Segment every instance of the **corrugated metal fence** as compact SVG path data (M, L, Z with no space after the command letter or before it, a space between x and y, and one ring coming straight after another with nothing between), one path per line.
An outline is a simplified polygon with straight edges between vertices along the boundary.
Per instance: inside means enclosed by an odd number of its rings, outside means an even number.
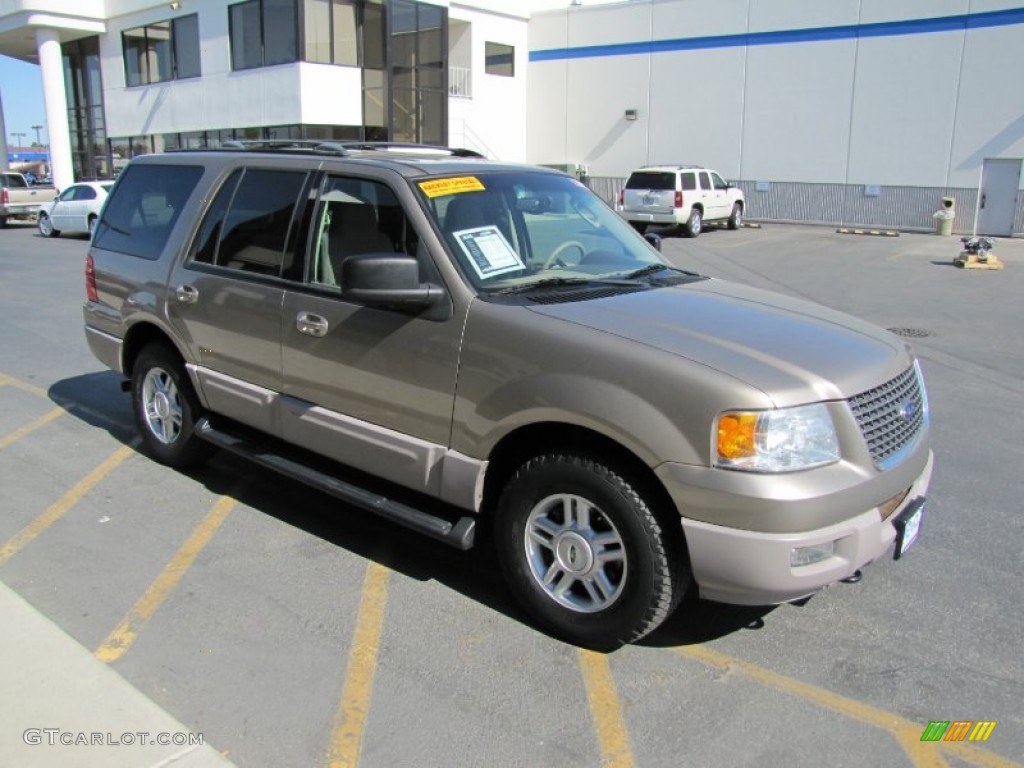
M972 231L978 190L969 188L927 187L880 187L872 189L878 194L865 194L868 188L858 185L781 182L772 182L760 192L755 181L741 181L737 184L743 189L747 205L746 218L753 220L821 224L849 227L927 231L934 231L937 223L934 214L940 207L942 197L954 197L955 203L954 233L968 233ZM588 177L587 182L592 190L613 205L626 179L615 177ZM1014 222L1014 234L1024 233L1024 195L1019 195Z

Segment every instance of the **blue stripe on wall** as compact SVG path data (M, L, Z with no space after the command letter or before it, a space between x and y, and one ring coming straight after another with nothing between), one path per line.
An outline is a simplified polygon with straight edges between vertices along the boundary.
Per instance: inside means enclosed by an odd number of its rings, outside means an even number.
M840 26L701 37L540 50L529 52L529 61L533 62L627 55L660 53L664 52L841 40L856 38L887 37L1024 24L1024 8L953 16Z

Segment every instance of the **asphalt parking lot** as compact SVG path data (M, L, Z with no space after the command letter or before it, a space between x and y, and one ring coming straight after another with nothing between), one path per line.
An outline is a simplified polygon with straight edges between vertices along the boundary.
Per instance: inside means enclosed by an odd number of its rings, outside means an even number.
M853 236L822 228L770 225L757 229L707 231L695 241L666 236L662 250L678 266L815 300L901 332L921 357L931 402L936 468L920 539L902 560L873 563L860 583L833 587L802 605L739 609L689 598L669 622L644 642L604 656L568 646L537 631L518 611L503 583L487 542L464 554L338 504L325 496L225 456L194 472L166 469L137 452L128 396L89 353L81 332L85 239L43 239L30 226L13 224L0 234L0 582L143 697L241 768L449 766L1016 766L1024 751L1024 602L1017 580L1024 569L1024 519L1019 498L1024 404L1024 241L999 240L995 252L1007 265L1001 272L965 271L952 266L959 242L929 235ZM0 766L110 766L98 750L114 750L127 765L157 765L144 748L25 744L26 728L90 731L90 707L61 711L60 722L28 718L59 694L50 685L12 689L0 725ZM995 721L987 742L922 742L931 721ZM0 616L0 654L19 629Z

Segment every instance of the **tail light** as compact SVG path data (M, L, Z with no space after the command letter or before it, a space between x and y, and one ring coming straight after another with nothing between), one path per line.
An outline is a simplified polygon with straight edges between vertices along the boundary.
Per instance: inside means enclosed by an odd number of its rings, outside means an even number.
M674 204L674 208L683 208L683 196L682 191L677 190L675 193Z
M618 203L620 207L624 207L624 189L620 189L620 191L618 197Z
M5 206L9 205L9 196L8 192L6 188L2 188L2 194L0 194L0 204Z
M88 300L92 302L99 302L98 292L97 292L95 272L93 257L89 255L86 260L85 267L85 280L87 296Z

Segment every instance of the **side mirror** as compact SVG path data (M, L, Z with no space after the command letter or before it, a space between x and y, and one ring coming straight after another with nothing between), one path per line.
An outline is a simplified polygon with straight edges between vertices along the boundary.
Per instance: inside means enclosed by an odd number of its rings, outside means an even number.
M423 309L435 303L444 294L440 287L420 282L420 269L418 261L414 258L393 253L369 253L350 256L342 262L341 289L342 298L370 306L389 307L400 309Z
M655 233L646 233L642 236L653 248L659 252L662 250L662 240L661 236Z

